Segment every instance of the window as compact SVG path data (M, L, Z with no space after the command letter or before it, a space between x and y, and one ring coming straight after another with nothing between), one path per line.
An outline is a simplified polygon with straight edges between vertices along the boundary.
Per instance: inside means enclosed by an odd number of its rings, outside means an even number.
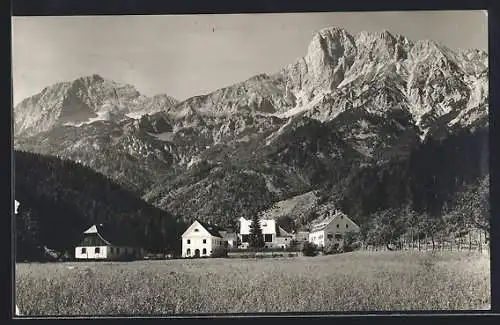
M120 253L120 249L118 246L116 249L116 253L119 254Z
M342 239L342 235L340 234L335 234L335 239L338 240Z
M336 227L339 228L339 224L337 224Z
M194 229L195 232L199 232L199 229L197 228Z
M203 244L206 244L206 239L203 239Z
M265 234L264 237L264 241L267 242L272 242L272 234Z
M343 215L341 215L341 219L343 219Z
M330 239L334 238L333 237L333 234L329 233L328 235L327 233L327 238Z
M186 252L186 256L190 256L191 254L191 250L188 248Z
M187 244L190 244L190 239L187 239Z
M95 250L95 254L99 254L100 252L100 247L96 247Z
M206 251L207 252L205 247L204 249L203 247L202 254L205 255L206 255Z
M82 248L81 251L82 254L86 254L86 248Z
M249 240L249 235L242 235L242 242L247 243Z
M113 247L110 247L110 252L113 253L113 249L114 251Z
M348 224L346 224L346 228L348 228Z

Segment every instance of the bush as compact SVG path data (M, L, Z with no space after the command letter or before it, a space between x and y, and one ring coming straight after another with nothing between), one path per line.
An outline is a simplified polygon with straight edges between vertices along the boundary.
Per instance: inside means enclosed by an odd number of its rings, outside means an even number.
M360 249L362 247L362 243L360 241L356 241L356 242L351 243L347 245L346 243L344 246L344 252L349 252Z
M316 256L317 254L317 246L313 243L308 242L304 242L302 249L302 252L304 256Z
M325 255L336 254L343 252L343 245L340 244L342 243L336 242L330 242L323 248L323 252Z
M227 257L228 255L228 250L227 248L222 246L217 246L213 251L211 255L211 257L216 258Z

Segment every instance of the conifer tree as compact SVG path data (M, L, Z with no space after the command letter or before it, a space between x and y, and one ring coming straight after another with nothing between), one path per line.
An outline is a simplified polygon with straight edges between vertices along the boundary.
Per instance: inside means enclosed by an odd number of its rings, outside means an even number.
M261 227L260 223L260 219L258 215L259 214L255 214L252 219L250 226L249 242L249 246L252 248L261 248L265 245Z

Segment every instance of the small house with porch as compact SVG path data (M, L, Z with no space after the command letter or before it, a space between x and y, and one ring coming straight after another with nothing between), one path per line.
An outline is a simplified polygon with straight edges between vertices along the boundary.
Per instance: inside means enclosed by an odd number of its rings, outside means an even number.
M112 227L101 224L95 224L83 232L80 242L75 249L75 258L81 260L112 260L135 259L142 259L145 254L144 249L140 247L135 238L131 233L124 230L113 229Z

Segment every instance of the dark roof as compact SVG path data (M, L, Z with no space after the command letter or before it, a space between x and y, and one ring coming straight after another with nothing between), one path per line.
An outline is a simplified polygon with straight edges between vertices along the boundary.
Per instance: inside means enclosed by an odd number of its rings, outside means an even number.
M293 228L292 230L293 225L291 223L287 222L286 221L279 218L277 220L276 218L276 223L277 231L275 232L279 233L278 228L279 227L280 227L286 232L291 234L292 232L293 234Z
M113 245L117 246L138 247L142 246L138 241L136 236L132 230L120 227L120 228L116 227L106 224L95 224L96 228L99 235L106 241Z
M211 224L203 222L197 219L196 220L213 236L222 238L223 237L220 233L220 231L224 231L224 229L216 225Z

